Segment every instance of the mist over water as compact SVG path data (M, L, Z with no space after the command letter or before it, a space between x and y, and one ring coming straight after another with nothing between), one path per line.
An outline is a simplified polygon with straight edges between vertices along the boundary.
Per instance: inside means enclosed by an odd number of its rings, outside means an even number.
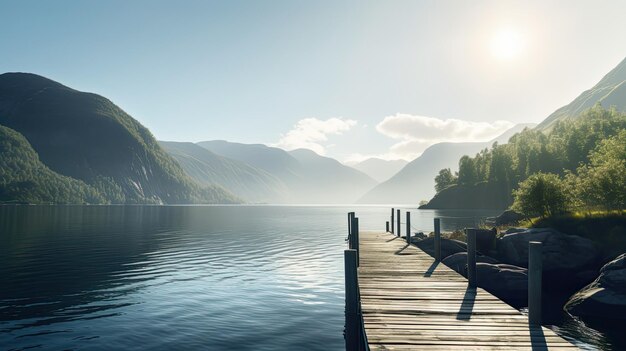
M343 257L347 227L347 211L356 210L362 230L382 230L390 212L389 207L362 206L0 206L0 275L2 282L0 293L0 349L151 350L192 349L227 350L340 350L344 348L343 333L344 316ZM430 232L434 215L442 217L443 231L475 225L479 218L493 213L474 211L420 211L412 209L412 227Z

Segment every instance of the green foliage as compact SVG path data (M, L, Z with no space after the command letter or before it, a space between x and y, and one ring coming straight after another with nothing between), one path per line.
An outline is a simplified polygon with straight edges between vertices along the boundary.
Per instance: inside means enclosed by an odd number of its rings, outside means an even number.
M97 190L81 181L57 174L40 162L38 156L24 137L12 129L0 125L0 202L49 203L74 203L85 204L105 203L105 199Z
M437 192L439 192L457 183L457 176L453 175L450 169L451 168L446 168L439 171L439 173L435 178L435 188Z
M460 159L459 164L458 180L458 184L465 185L472 185L479 181L479 169L476 168L477 160L473 159L466 155Z
M577 175L569 174L568 179L572 192L575 196L574 205L580 209L603 209L609 211L621 210L626 208L626 130L622 130L620 133L608 139L601 141L597 148L589 156L589 164L580 166L577 170Z
M622 139L611 141L613 136L621 135L626 128L626 114L597 105L582 114L579 118L560 120L554 124L549 135L539 130L525 130L513 136L507 144L501 145L494 144L490 150L484 150L472 157L465 156L459 160L458 184L471 187L483 182L487 182L487 186L498 198L505 199L505 208L513 202L512 193L521 183L536 173L551 173L565 177L565 182L570 188L567 205L576 208L595 208L602 207L614 209L624 208L624 158L625 153Z
M514 191L514 198L513 209L523 214L527 217L548 217L564 213L567 208L566 184L558 175L547 173L537 173L520 183L518 189Z
M122 203L203 203L238 202L237 198L220 187L210 186L204 189L188 177L177 162L160 147L150 131L109 100L99 95L77 91L40 76L22 73L0 74L0 124L9 128L24 136L41 162L55 173L78 180L87 185L100 201L95 198L88 198L97 202ZM4 183L5 193L9 191L14 196L21 192L36 193L35 189L48 186L35 180L34 184L14 184ZM73 198L60 197L57 202L81 202ZM41 193L33 199L50 198Z

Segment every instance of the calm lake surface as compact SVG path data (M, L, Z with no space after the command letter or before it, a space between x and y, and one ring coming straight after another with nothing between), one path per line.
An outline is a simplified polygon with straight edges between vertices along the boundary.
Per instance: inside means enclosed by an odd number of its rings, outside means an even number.
M390 212L389 207L352 206L9 206L0 206L0 350L36 350L174 350L340 350L344 348L343 333L344 316L343 259L347 229L347 212L356 210L362 230L382 230ZM433 217L442 217L443 231L475 225L492 212L416 210L412 209L412 223L415 228L431 232ZM610 339L576 320L555 318L559 333L587 341L583 345L590 349L611 349Z

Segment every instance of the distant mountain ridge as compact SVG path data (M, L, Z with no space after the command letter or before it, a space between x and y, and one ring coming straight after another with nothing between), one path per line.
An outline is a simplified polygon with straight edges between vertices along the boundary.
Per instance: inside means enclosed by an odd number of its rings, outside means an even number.
M211 203L240 201L236 197L217 186L201 187L190 179L173 159L160 148L150 131L109 100L96 94L81 92L35 74L23 73L6 73L0 75L0 124L24 136L42 163L55 173L79 180L96 189L106 202L121 203Z
M601 104L605 109L613 106L620 111L626 111L626 58L608 73L592 88L583 92L570 103L558 109L550 115L536 127L541 130L548 130L556 121L569 118L576 118L584 111L592 107L597 103Z
M160 145L179 163L186 173L199 183L205 185L217 184L249 202L257 203L278 202L283 202L288 194L287 186L279 179L264 170L256 168L245 163L218 155L196 144L189 142L177 142L159 141Z
M218 140L199 142L197 144L218 155L238 161L266 172L282 182L287 188L287 195L276 201L288 203L351 203L355 201L364 193L376 184L376 181L362 172L342 164L336 160L319 155L310 150L304 149L289 151L260 144L246 144Z
M322 156L308 149L298 149L289 151L289 154L298 160L302 166L300 179L304 182L297 187L298 196L303 197L307 202L322 203L353 203L368 190L377 184L376 181L364 173L348 166L347 166L332 158Z
M477 142L455 143L447 142L434 144L428 148L418 157L410 162L391 178L375 187L360 199L358 203L371 204L383 204L388 203L417 205L422 200L427 200L435 196L434 179L442 168L450 168L453 172L458 169L458 161L464 155L473 155L483 149L489 147L495 142L506 143L511 136L525 128L535 126L531 124L518 124L491 141L485 142Z
M364 173L379 182L383 182L389 179L404 167L408 162L404 160L385 160L378 158L369 158L365 160L354 164L347 163L348 165Z

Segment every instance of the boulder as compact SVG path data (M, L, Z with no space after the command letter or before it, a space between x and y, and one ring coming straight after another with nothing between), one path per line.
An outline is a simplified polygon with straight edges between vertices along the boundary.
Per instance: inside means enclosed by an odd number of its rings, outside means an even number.
M491 293L497 297L511 305L519 308L527 305L527 296L528 280L527 269L512 265L504 264L476 263L476 270L477 285Z
M603 266L597 279L576 293L569 299L564 308L569 314L585 317L598 317L603 319L608 318L626 320L626 253Z
M503 233L508 234L517 233L522 232L528 229L526 228L519 228L511 227L513 228L509 228Z
M497 241L497 258L505 263L528 268L528 242L533 241L542 241L544 281L548 289L554 289L566 293L570 293L579 289L589 283L595 275L599 266L600 252L592 241L578 236L565 234L550 228L533 228L519 232L505 235Z
M467 277L467 252L459 252L442 259L442 263L444 264L458 273L466 277ZM491 257L482 255L476 255L476 263L483 263L498 264L499 262L495 259Z
M441 255L442 259L456 253L461 252L465 252L467 249L466 243L456 240L441 238ZM424 251L430 255L434 257L434 238L430 237L423 240L414 240L412 238L411 242Z
M500 226L509 224L513 224L517 223L525 217L521 214L515 211L511 210L507 210L503 212L503 213L496 217L494 221L496 226Z
M476 247L479 252L487 253L495 249L497 231L496 227L491 229L475 229L476 235Z

